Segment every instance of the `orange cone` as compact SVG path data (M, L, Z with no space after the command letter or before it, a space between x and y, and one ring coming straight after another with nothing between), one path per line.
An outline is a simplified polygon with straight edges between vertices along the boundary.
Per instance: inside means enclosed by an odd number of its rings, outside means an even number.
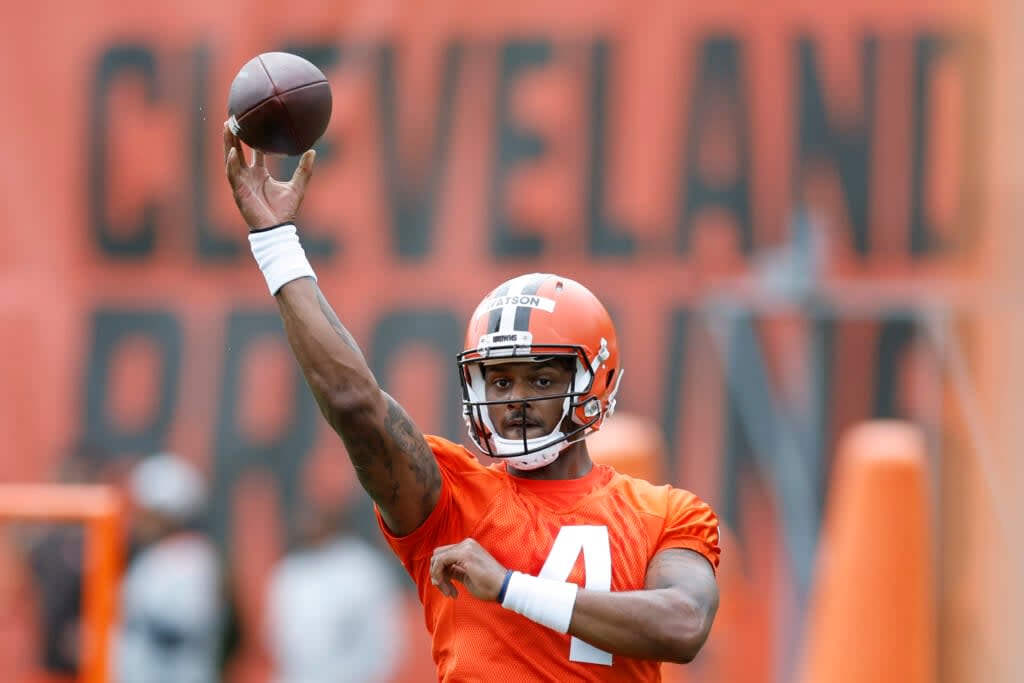
M934 556L924 439L919 429L905 422L877 421L855 426L841 441L825 519L815 581L809 605L804 657L798 680L804 683L933 683L936 679L936 620L934 600Z

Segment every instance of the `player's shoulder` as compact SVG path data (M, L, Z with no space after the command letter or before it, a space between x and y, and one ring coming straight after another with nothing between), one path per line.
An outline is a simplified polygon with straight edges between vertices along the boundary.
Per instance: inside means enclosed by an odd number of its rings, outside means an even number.
M501 478L504 472L494 467L488 467L482 464L473 453L464 446L439 436L427 434L425 438L432 451L439 466L443 472L464 476L469 475L478 475L485 479L492 479Z
M455 462L467 464L475 463L479 464L466 447L440 436L429 434L424 435L424 437L436 457Z
M634 507L640 511L659 516L664 516L678 510L703 505L703 501L694 493L686 489L677 487L667 484L655 484L647 480L631 476L617 471L612 480L612 484Z

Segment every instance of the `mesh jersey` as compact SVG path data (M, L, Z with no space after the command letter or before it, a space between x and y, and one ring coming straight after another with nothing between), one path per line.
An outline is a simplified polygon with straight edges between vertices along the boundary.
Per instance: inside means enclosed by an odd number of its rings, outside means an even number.
M556 577L585 587L610 575L611 591L643 589L647 565L657 552L671 547L695 550L718 567L718 520L709 506L688 491L634 479L597 463L585 477L572 480L529 480L508 475L502 465L482 466L466 448L437 437L427 436L443 477L439 504L419 528L402 538L391 535L378 514L378 521L388 542L415 582L433 644L433 655L440 681L660 681L659 662L604 654L565 634L560 634L501 607L498 603L479 601L463 588L455 600L444 597L429 579L429 562L434 548L473 537L505 567L538 576L561 532L566 531L566 539L595 537L590 531L597 527L600 547L591 552L588 540L580 540L570 574ZM593 663L595 651L611 663Z

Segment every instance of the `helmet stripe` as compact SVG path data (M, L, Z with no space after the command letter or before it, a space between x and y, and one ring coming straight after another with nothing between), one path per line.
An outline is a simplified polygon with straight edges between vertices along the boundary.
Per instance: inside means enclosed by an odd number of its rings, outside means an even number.
M503 309L499 307L491 310L489 314L486 331L489 335L498 331ZM508 292L509 286L512 281L503 284L494 291L491 296L494 297L505 296Z
M533 308L530 306L520 306L515 309L513 329L517 331L529 331L529 324L530 318ZM521 294L530 295L536 294L542 285L547 280L548 275L539 275L532 281L525 285L522 289Z
M502 312L497 332L508 333L517 330L528 331L529 307L521 307L513 304L504 304L497 308ZM535 294L548 275L533 273L515 278L508 282L508 288L504 295L509 298L513 298L523 295ZM516 325L521 321L520 312L525 308L526 314L524 326L520 328Z

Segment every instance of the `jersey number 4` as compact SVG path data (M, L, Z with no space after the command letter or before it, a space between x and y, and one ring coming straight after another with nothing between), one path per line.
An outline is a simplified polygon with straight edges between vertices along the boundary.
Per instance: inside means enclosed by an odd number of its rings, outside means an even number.
M585 589L610 591L611 577L611 561L608 531L606 526L577 525L561 527L550 552L540 572L539 577L560 581L567 581L581 551L584 557ZM611 666L612 662L612 654L597 648L575 637L571 637L569 657L570 661Z

